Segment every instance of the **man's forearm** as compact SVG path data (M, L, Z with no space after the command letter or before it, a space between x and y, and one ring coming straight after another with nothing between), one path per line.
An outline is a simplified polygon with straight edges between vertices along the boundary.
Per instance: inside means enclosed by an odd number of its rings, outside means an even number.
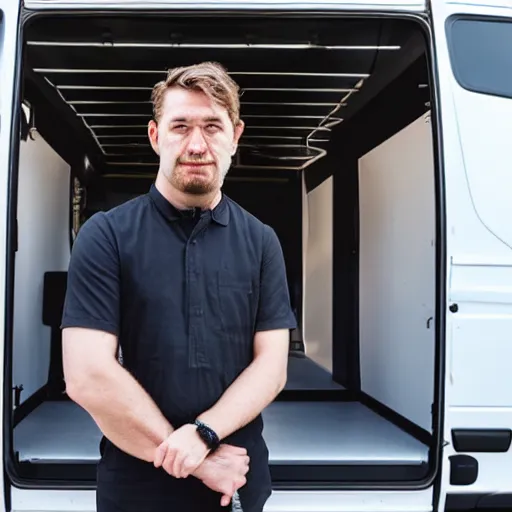
M222 440L223 439L246 425L260 414L276 397L283 388L285 383L285 374L279 365L269 357L261 356L255 358L251 364L246 368L226 391L214 406L200 415L199 419L212 428Z
M91 415L105 436L118 447L125 452L142 460L153 462L156 448L173 432L173 428L146 391L140 385L126 370L114 360L92 376L84 385L70 393L71 397Z
M116 362L115 362L89 382L86 390L82 389L70 396L91 415L104 435L121 450L137 458L153 463L157 447L175 430L164 416L149 395L129 373ZM208 465L214 467L208 458L197 469L192 475L201 480L206 476L210 476L207 472L212 470Z
M65 328L63 332L63 368L68 396L89 413L105 436L121 450L137 458L156 465L158 450L175 432L173 427L150 396L131 374L121 366L115 357L118 341L111 333L80 328ZM191 475L203 481L206 485L216 487L216 474L218 473L219 457L214 454L212 458L208 457ZM233 463L235 470L240 460L240 453L225 445L222 459L224 466L227 461Z

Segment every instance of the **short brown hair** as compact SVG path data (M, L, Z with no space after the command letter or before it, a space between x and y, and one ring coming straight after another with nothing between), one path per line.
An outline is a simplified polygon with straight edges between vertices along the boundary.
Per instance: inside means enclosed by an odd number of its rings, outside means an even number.
M239 86L228 74L225 68L217 62L205 62L185 67L169 68L166 79L155 84L151 95L151 99L153 104L153 117L157 123L161 117L165 93L168 89L178 86L186 89L200 91L204 93L213 101L226 109L234 127L238 124L240 120Z

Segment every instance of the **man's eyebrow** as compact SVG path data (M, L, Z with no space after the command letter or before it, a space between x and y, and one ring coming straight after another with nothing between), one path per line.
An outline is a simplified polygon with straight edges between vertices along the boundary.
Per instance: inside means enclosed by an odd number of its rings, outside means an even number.
M180 117L175 117L170 119L170 123L185 122L187 122L194 118L192 118L183 116L178 116ZM205 122L215 122L222 123L222 118L219 116L209 116L201 119Z
M222 119L218 116L210 116L203 119L207 122L222 122Z

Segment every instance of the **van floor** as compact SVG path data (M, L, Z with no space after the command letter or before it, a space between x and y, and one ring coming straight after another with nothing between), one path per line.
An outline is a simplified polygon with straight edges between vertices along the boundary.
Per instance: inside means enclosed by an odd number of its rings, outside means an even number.
M402 477L412 478L425 468L428 460L428 447L424 444L360 402L343 400L305 401L300 399L275 401L263 412L264 422L264 437L268 445L271 470L293 466L304 471L333 465L343 467L352 472L357 465L363 470L365 479L369 476L368 467L375 466L378 472L387 472L400 470ZM62 465L68 466L95 465L99 458L99 444L102 434L87 412L70 400L43 402L21 421L14 430L14 445L18 460L24 466L47 468ZM330 373L307 357L290 357L287 391L310 390L343 390L343 387L333 381Z

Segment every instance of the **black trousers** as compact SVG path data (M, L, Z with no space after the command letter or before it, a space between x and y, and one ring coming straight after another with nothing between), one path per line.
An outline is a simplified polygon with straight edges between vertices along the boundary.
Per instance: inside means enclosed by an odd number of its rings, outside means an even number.
M97 512L193 512L231 512L231 505L224 507L220 507L220 495L213 500L209 497L204 498L196 494L185 494L187 495L176 494L173 496L161 496L145 494L140 489L140 493L134 490L139 486L135 486L128 495L119 493L119 489L105 489L101 487L98 489L96 497L96 508ZM263 512L263 504L259 504L254 506L243 507L243 512Z
M97 512L196 512L231 512L232 506L222 507L220 503L222 495L212 490L195 477L180 479L173 478L162 469L157 469L153 465L134 458L122 452L109 443L102 447L102 457L97 467L97 483L96 502ZM243 512L261 512L271 492L270 474L268 468L268 451L263 444L260 448L250 449L251 459L248 484L239 490Z
M146 472L134 473L125 470L115 471L102 467L99 462L96 497L96 512L232 512L231 504L223 508L220 503L222 495L210 489L199 480L194 477L189 477L185 479L175 479L163 471L151 471L150 476ZM240 493L241 503L243 512L262 512L264 505L268 498L268 492L254 492L244 493L247 489L241 488Z
M231 506L225 507L220 507L220 500L221 496L208 496L207 493L195 493L190 490L178 492L168 492L159 494L151 493L143 486L133 485L129 491L123 492L118 486L107 488L101 485L98 489L96 497L97 512L192 512L196 511L201 512L231 512Z

